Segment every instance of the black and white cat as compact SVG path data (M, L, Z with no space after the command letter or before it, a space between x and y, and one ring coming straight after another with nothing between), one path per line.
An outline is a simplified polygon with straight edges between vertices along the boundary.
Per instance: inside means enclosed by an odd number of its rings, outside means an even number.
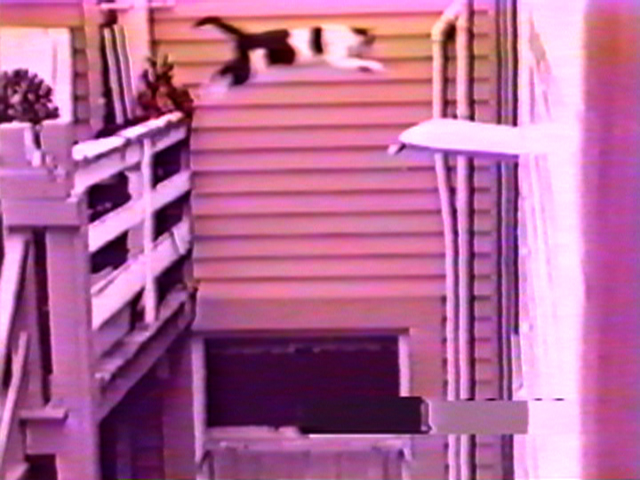
M225 64L216 74L223 77L230 77L229 86L237 86L245 84L252 76L264 71L271 65L285 65L304 64L323 61L332 67L373 72L383 71L384 67L380 62L363 58L371 49L376 37L367 29L337 24L331 24L302 28L269 30L258 33L248 33L216 17L209 16L201 19L195 23L195 27L213 26L235 37L236 57Z

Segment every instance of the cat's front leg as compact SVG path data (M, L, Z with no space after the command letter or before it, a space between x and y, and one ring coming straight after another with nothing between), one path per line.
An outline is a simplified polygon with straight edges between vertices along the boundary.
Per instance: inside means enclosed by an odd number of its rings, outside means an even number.
M366 72L380 72L385 71L384 66L379 62L372 60L366 60L358 59L361 64L358 68L358 70Z

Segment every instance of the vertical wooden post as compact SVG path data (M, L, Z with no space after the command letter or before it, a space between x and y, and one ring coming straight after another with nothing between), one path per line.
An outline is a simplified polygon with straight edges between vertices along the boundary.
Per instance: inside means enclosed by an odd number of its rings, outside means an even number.
M154 213L152 201L153 185L153 156L150 137L143 140L143 156L141 164L142 178L142 198L144 214L143 223L143 253L145 261L145 281L144 302L145 308L144 319L145 323L151 323L155 321L157 317L158 299L158 293L156 279L153 270L153 265L151 260L155 242L154 238L155 228Z
M191 361L189 340L184 336L175 342L174 346L168 353L168 359L170 363L170 375L164 386L163 396L164 402L163 409L163 426L165 473L165 477L177 480L187 480L196 478L195 463L194 402L193 383L194 368Z
M102 94L103 86L101 72L99 66L101 64L100 47L100 32L101 14L99 4L94 0L82 0L84 33L86 45L86 54L89 67L88 71L90 118L89 120L92 132L96 132L101 128L105 107L105 102Z
M411 366L410 385L410 395L426 398L442 398L442 386L446 377L441 364L433 361L434 358L441 359L445 356L445 347L442 343L440 332L436 322L432 324L410 329L407 339ZM444 479L449 478L444 468L448 461L445 447L452 439L442 435L418 435L411 440L411 460L403 460L403 466L404 478L415 479L437 478ZM455 463L449 465L449 469L453 468L458 471ZM442 312L438 310L437 318L442 318ZM450 442L447 448L451 448Z
M52 403L58 403L68 408L69 417L65 426L65 434L60 440L60 446L57 457L58 480L100 480L98 419L95 413L98 393L95 379L92 349L92 336L86 204L79 209L78 225L49 228L46 233L47 263L53 372L52 379Z
M28 392L25 406L37 408L41 406L44 398L43 377L45 374L42 367L41 334L38 323L38 311L35 270L35 247L32 236L30 242L31 244L25 261L19 314L20 316L20 329L28 333L31 343L29 350L28 383Z
M205 344L204 339L199 337L191 339L191 359L193 375L193 381L192 385L193 393L193 407L194 427L195 449L195 462L200 462L205 452L206 420L206 373L205 350ZM196 475L196 480L207 480L199 470Z
M134 90L139 82L140 76L146 67L146 59L151 53L151 34L150 21L149 0L132 0L130 9L120 12L119 17L119 24L123 26L127 35L127 42L130 54L131 70L131 84Z
M144 194L144 184L142 170L142 166L139 164L134 167L125 171L128 182L128 190L131 202L141 202ZM143 228L144 218L143 222L133 227L128 231L127 236L128 260L144 254L144 235ZM136 322L138 321L137 311L145 306L144 295L143 290L143 297L140 304L133 306Z
M128 189L132 202L142 201L144 187L143 186L142 172L139 166L136 166L135 169L128 170L125 172L128 182ZM143 253L143 240L142 225L131 228L128 232L127 241L129 259Z

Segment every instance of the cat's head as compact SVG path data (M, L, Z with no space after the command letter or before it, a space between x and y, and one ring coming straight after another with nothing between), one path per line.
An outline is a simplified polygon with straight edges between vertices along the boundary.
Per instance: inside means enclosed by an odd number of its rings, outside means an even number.
M375 35L368 28L352 27L351 26L351 30L355 37L355 44L352 46L351 51L352 56L359 57L365 56L368 52L369 53L376 39Z

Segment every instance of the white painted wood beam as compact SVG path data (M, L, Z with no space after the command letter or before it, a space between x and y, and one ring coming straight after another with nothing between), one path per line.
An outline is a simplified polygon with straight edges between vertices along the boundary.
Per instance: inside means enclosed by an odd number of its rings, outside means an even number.
M529 154L545 153L551 150L554 144L568 140L567 133L553 124L546 124L518 127L492 124L463 120L437 118L420 123L402 132L399 137L400 145L392 145L388 151L392 154L398 153L405 146L424 148L432 151L474 156L487 156L516 157Z
M137 294L145 286L145 256L141 255L131 260L107 278L92 287L92 310L93 328L97 329ZM149 256L149 261L152 268L152 273L156 277L160 274L181 256L186 253L191 244L192 235L189 219L184 219L170 231L165 234L156 241L154 248Z

